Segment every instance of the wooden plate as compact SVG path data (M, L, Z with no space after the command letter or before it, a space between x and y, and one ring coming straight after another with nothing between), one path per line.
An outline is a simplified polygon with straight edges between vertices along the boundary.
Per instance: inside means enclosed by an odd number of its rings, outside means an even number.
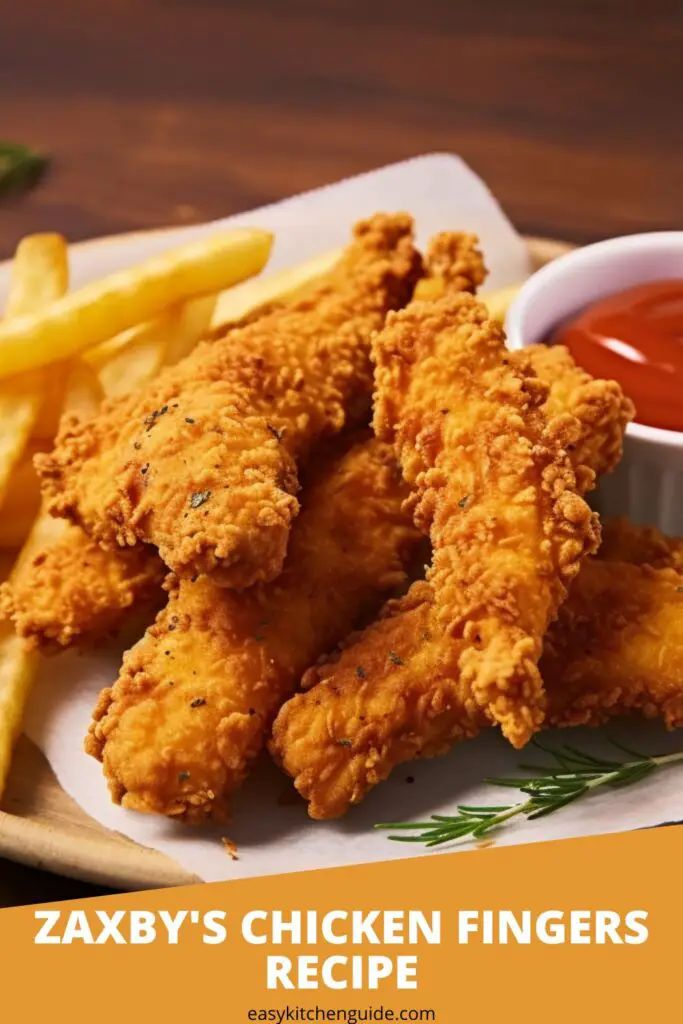
M0 816L0 855L37 868L46 869L59 874L114 888L136 890L193 883L200 881L162 853L141 846L115 832L106 829L87 815L61 788L41 752L27 738L22 737L17 747ZM571 249L567 243L542 238L527 238L534 270Z

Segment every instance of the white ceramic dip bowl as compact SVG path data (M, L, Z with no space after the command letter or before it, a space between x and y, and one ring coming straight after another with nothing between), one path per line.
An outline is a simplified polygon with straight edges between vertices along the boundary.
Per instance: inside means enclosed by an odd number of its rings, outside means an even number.
M577 249L544 266L527 280L509 310L506 321L509 348L516 349L547 340L559 324L597 300L635 285L652 281L683 277L683 231L669 231L619 237ZM683 535L683 432L658 428L634 422L627 427L622 462L613 474L602 479L591 503L606 516L625 515L635 523L653 525L670 535Z

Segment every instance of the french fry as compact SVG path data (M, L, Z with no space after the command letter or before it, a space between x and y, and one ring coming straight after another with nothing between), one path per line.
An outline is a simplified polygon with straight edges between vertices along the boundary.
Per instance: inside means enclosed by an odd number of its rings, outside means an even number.
M105 396L114 398L126 394L150 380L156 375L163 365L168 341L166 325L169 317L163 316L151 323L131 332L132 336L122 348L104 363L98 374L98 378Z
M68 288L68 259L66 242L60 234L32 234L21 240L17 247L11 270L10 288L5 310L5 317L12 318L33 313L47 307L57 299L65 294Z
M40 407L32 429L32 437L35 441L42 442L45 447L51 446L55 438L64 406L65 392L67 381L72 368L72 363L64 362L34 372L42 377L42 390Z
M128 393L153 378L163 365L173 365L189 353L212 324L226 325L236 321L260 307L292 295L326 272L338 258L339 252L333 252L309 261L302 265L256 281L248 281L222 292L218 297L210 295L173 306L154 320L124 332L83 353L82 359L97 372L105 396L115 397Z
M14 745L20 733L26 705L39 663L37 652L25 650L22 639L15 636L10 623L0 622L0 800L7 779ZM69 378L66 391L65 410L86 416L95 415L101 398L101 393L97 379L91 368L81 364L76 364ZM40 511L12 569L10 580L22 572L38 551L58 540L67 525L66 521L53 518L42 505Z
M190 352L212 324L226 325L239 320L256 309L296 293L328 270L339 257L339 252L332 252L291 269L254 281L248 281L222 292L219 296L205 296L170 308L150 323L141 325L104 342L83 354L84 361L96 370L105 395L110 398L123 395L151 379L163 365L173 365Z
M413 297L415 300L431 302L435 301L443 295L445 287L444 281L437 276L432 277L425 277L419 280L416 285Z
M48 514L42 506L39 513L35 519L25 540L15 560L9 575L10 580L20 574L27 565L39 551L57 542L68 525L66 520L55 518Z
M313 258L299 265L256 280L251 280L222 292L218 296L211 326L215 328L238 321L258 308L283 299L291 297L331 269L340 257L340 250L335 250Z
M63 294L68 285L68 261L66 243L60 235L38 234L23 239L18 245L12 266L9 295L6 306L6 316L12 318L22 318L33 309L39 311L47 307ZM43 372L30 372L0 386L0 501L4 494L13 469L21 457L41 415L42 397L47 383Z
M502 324L504 323L509 307L519 292L521 285L514 285L488 293L482 293L481 300L486 306L492 319L496 320Z
M0 488L0 501L3 498L13 471L19 461L29 441L40 406L40 380L33 382L23 381L20 389L10 391L4 387L0 392Z
M16 550L0 548L0 582L4 582L9 577L11 569L12 569L16 561ZM2 623L0 623L0 628L2 627Z
M163 365L173 364L188 353L197 343L208 327L215 302L212 295L171 307L150 323L140 325L84 353L83 361L97 372L104 394L108 397L116 397L128 393L153 378Z
M67 287L67 256L65 242L58 236L41 235L26 239L19 245L13 268L9 300L7 306L9 314L21 315L33 306L38 309L58 298ZM15 636L10 623L0 622L0 798L3 792L10 766L13 747L20 732L25 708L39 661L37 653L25 650L22 640ZM0 437L5 443L0 443L0 479L7 479L25 449L39 411L44 373L27 374L20 382L12 381L13 389L0 391ZM56 536L65 524L53 519L45 512L38 515L10 575L15 574L48 535ZM79 369L72 380L69 398L74 406L83 408L85 404L83 374ZM4 525L9 520L4 511L0 514ZM13 487L13 495L21 490Z
M34 441L28 444L20 460L15 467L10 477L4 498L0 503L0 549L20 548L28 536L41 505L40 482L33 466L33 455L43 447ZM74 364L66 385L62 384L62 392L68 386L70 408L75 411L79 407L85 416L95 415L97 404L104 396L96 376L91 369Z
M38 663L37 652L25 650L21 639L15 635L10 624L3 622L0 626L0 797L2 796L8 775L13 747L20 733L26 703L36 671Z
M11 475L4 499L0 504L0 548L19 548L24 543L40 507L40 483L31 461L37 449L35 445L30 443Z
M513 285L489 293L483 292L480 297L482 302L486 305L491 318L503 324L509 308L519 291L522 285ZM433 301L443 293L444 283L437 277L420 279L415 290L415 298L424 301Z
M186 356L206 333L211 324L217 300L215 295L210 295L184 304L173 320L169 331L165 355L165 365L173 365Z
M104 395L97 376L90 367L78 360L74 363L68 378L65 390L64 412L74 413L84 418L90 418L96 415Z
M199 241L149 260L135 268L119 272L86 286L53 303L43 312L24 315L0 325L0 379L77 356L87 349L139 324L152 320L170 306L201 295L211 294L254 275L262 269L270 252L272 236L265 231L243 228Z

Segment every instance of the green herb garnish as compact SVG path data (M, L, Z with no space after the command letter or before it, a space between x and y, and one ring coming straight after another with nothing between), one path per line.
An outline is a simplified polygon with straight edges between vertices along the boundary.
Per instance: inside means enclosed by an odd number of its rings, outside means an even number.
M149 414L145 416L143 421L148 433L151 430L161 416L166 414L168 410L168 406L165 406L158 410L154 410Z
M204 504L210 498L211 494L210 489L205 491L198 491L193 493L190 498L190 506L194 509L198 508Z
M534 741L535 746L551 757L552 763L539 765L523 764L518 767L523 770L539 773L530 778L489 778L484 781L492 785L514 788L525 794L527 798L514 804L485 806L458 805L456 816L433 815L428 822L380 823L375 829L413 831L418 835L394 835L387 837L393 841L421 843L430 848L466 837L478 840L518 815L532 820L548 815L602 787L621 787L635 783L664 767L683 762L683 751L665 755L645 755L629 749L611 739L612 744L630 756L627 760L616 761L593 757L569 745L563 745L555 749Z
M49 162L46 156L23 145L6 141L0 141L0 196L23 191L28 189L35 185L47 167Z

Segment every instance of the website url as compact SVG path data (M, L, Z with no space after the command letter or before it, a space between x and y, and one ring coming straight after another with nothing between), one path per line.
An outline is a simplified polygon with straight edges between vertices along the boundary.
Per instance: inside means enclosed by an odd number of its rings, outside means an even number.
M250 1021L265 1021L283 1024L288 1021L298 1022L311 1021L320 1021L343 1022L347 1024L361 1024L365 1022L436 1022L437 1018L434 1010L424 1009L409 1009L395 1010L385 1007L370 1007L363 1009L326 1009L322 1007L303 1008L290 1006L282 1009L250 1009L246 1017Z

